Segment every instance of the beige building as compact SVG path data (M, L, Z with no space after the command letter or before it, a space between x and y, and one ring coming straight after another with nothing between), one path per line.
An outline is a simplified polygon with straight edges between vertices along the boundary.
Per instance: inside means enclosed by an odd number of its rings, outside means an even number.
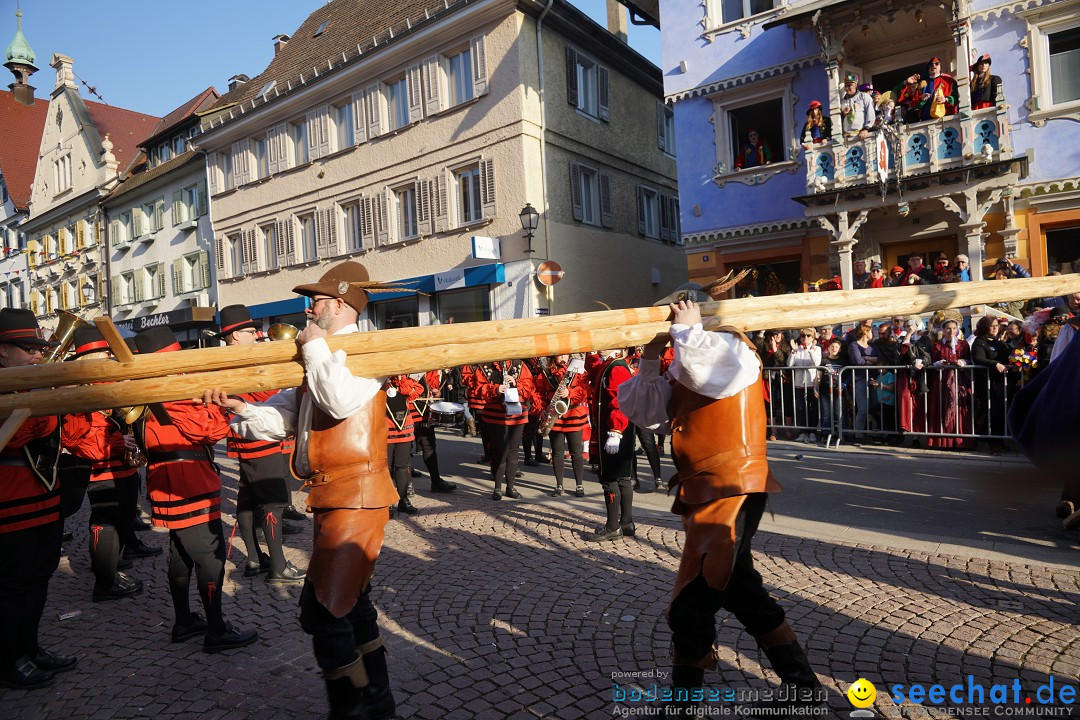
M616 306L642 305L686 278L685 258L680 247L670 115L663 109L660 71L563 0L546 4L500 0L440 3L412 0L401 5L391 26L371 3L329 3L312 14L291 37L278 36L275 58L256 78L234 77L195 144L207 152L219 304L246 303L258 318L298 321L304 306L290 288L312 280L346 257L363 262L375 280L408 281L428 295L383 295L373 302L370 320L379 328L601 309L597 300ZM535 265L546 258L560 263L566 272L552 299L535 280ZM539 225L529 243L518 215L528 203L539 212Z

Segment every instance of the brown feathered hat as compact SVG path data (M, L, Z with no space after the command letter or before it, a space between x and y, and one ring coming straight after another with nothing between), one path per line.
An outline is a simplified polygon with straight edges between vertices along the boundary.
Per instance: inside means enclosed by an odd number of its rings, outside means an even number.
M292 292L309 297L323 295L342 299L359 313L366 307L370 294L394 292L418 292L415 288L400 284L371 281L365 267L356 261L347 261L330 268L316 283L300 285L293 288Z
M679 286L674 292L654 303L654 306L661 306L679 302L683 300L691 300L699 303L719 299L723 293L733 287L749 273L749 269L744 269L736 275L734 270L729 271L727 275L704 286L697 283L689 282Z

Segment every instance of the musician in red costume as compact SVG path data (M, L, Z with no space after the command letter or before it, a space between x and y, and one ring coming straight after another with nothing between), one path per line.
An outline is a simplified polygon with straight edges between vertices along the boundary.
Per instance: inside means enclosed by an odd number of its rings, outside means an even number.
M424 388L420 399L414 400L411 404L414 410L413 416L415 437L431 481L431 491L435 493L448 493L456 490L457 486L444 480L441 475L438 460L435 425L431 416L431 405L441 396L442 388L447 379L442 370L432 370L412 377Z
M494 483L493 500L502 500L504 482L506 489L505 496L516 500L521 496L514 486L518 468L518 448L521 443L524 426L528 419L529 403L536 401L532 376L527 367L520 361L505 360L474 366L471 381L477 395L484 402L479 418L488 426L491 453L490 468ZM511 400L514 394L509 391L516 388L517 401Z
M536 386L541 412L558 399L567 403L567 410L555 420L550 432L551 458L556 484L550 496L555 497L563 495L565 452L569 448L576 486L574 495L584 497L584 482L583 430L588 424L589 389L587 376L584 372L576 373L568 386L563 388L570 355L551 356L547 372L536 382Z
M415 418L417 414L413 402L424 394L424 387L406 375L397 375L389 377L383 387L386 396L387 446L388 465L400 499L397 506L398 512L416 516L420 511L412 504L407 495L407 491L410 479L412 445L415 438L414 431Z
M595 369L592 402L594 409L592 414L596 419L595 430L600 451L598 458L599 479L604 492L607 519L604 527L583 536L586 541L594 542L610 540L625 536L633 536L636 531L632 515L633 493L633 470L635 455L635 430L619 406L618 387L632 376L632 371L620 350L604 350L600 354L603 363Z
M147 485L153 525L169 529L169 556L168 578L175 616L171 639L176 643L204 634L203 651L213 653L246 646L255 642L258 635L255 630L238 630L223 619L222 596L226 550L220 511L221 484L217 466L213 461L213 445L229 435L229 426L225 414L217 407L186 400L155 405L136 425L136 435L147 455ZM158 326L139 333L135 340L140 355L181 351L180 344L167 326ZM193 570L206 619L190 609L190 583Z

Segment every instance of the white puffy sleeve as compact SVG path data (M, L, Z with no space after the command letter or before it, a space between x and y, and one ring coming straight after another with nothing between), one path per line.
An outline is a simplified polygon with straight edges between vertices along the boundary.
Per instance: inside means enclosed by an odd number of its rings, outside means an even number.
M618 403L620 409L634 425L643 429L664 434L669 434L668 405L672 390L667 377L659 375L660 359L642 359L639 362L638 372L618 386Z
M239 435L246 438L279 441L295 433L299 406L297 395L298 389L292 388L277 393L260 404L247 403L243 412L234 415L230 423L233 430Z
M668 371L671 376L690 390L707 397L718 399L732 396L759 380L761 373L761 363L756 352L737 336L730 333L705 331L700 323L690 326L673 324L670 331L673 339L675 357Z
M373 379L354 376L346 364L347 354L341 350L331 353L325 339L321 338L305 344L301 348L306 374L307 386L314 404L335 419L347 418L373 399L383 385L384 379Z

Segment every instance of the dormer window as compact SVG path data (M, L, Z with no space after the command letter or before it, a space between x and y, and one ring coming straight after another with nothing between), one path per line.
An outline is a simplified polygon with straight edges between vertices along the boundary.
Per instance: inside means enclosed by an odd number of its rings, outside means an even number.
M329 19L323 21L314 34L313 37L318 37L322 35L327 28L330 21Z

